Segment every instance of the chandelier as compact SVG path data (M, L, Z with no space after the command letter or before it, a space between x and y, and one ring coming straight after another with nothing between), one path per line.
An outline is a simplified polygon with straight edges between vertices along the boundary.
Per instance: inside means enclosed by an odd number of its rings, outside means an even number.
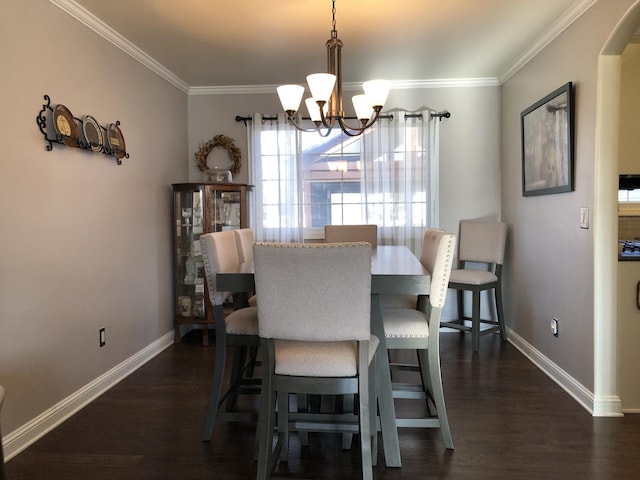
M341 66L341 51L343 43L337 36L335 14L335 0L332 0L332 23L331 38L326 42L327 54L327 65L328 73L319 73L311 74L306 77L312 97L305 100L309 115L316 128L311 130L303 128L298 124L296 117L305 89L300 85L283 85L278 87L277 91L288 120L293 126L302 131L318 131L322 136L326 136L337 123L345 134L352 136L360 135L377 120L386 100L390 87L390 82L386 80L372 80L363 83L364 94L356 95L351 97L359 125L351 126L347 124L343 109Z

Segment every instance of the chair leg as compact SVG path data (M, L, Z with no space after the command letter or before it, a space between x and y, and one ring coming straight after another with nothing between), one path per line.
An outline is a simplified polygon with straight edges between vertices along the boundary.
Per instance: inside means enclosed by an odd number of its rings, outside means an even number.
M472 339L473 347L474 351L479 351L480 327L480 291L474 290L472 293Z
M308 408L308 398L307 394L298 393L296 396L296 411L301 412L305 412L309 411ZM298 438L301 446L308 446L308 431L298 431Z
M463 324L464 324L464 290L456 290L456 295L458 315L457 319L458 323Z
M442 383L440 362L439 353L439 348L432 345L427 351L421 350L421 354L429 365L429 373L431 388L431 392L436 406L438 419L440 424L440 428L446 449L454 449L452 437L447 414Z
M277 400L278 408L277 419L279 442L282 442L279 458L281 462L288 462L289 440L289 393L285 392L279 391L277 395Z
M497 314L497 317L499 325L500 333L502 341L506 341L507 337L506 332L506 327L504 321L504 316L502 298L502 293L501 284L499 283L494 289L495 293L495 298Z
M246 356L247 356L247 347L239 346L235 350L234 355L234 359L230 379L230 392L227 398L226 405L226 410L230 412L237 403L237 402L244 372Z
M343 412L354 412L354 396L350 394L342 395L342 402ZM353 434L349 433L342 433L342 449L346 450L350 450L352 445Z
M378 406L376 391L377 365L376 361L374 359L369 366L369 406L370 404L369 412L370 428L372 457L372 466L377 466L378 449L377 444L378 435L377 426L378 411L377 404ZM378 351L376 355L380 354Z
M417 352L419 371L423 389L426 394L425 402L429 415L437 415L437 407L434 402L433 395L432 381L431 379L428 355L425 355L425 350L419 350L421 349L415 351Z
M367 366L367 368L359 368L360 374L358 377L359 419L361 449L362 475L363 480L373 480L372 457L372 446L370 426L370 410L369 393L368 352L359 351L359 366Z
M257 480L266 480L271 472L273 462L272 458L273 440L273 434L275 426L275 396L271 384L271 372L265 372L263 378L258 426L259 438L260 436L257 472Z
M215 360L213 384L211 390L209 404L206 418L204 435L203 436L203 441L207 442L211 441L212 434L216 418L218 407L222 392L222 386L224 378L224 374L226 361L226 334L219 329L216 333L216 356Z

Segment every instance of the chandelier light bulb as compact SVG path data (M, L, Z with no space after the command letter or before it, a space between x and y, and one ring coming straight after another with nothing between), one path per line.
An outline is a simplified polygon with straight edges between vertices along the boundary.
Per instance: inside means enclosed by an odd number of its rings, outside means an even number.
M367 95L362 94L360 95L356 95L352 97L352 101L357 118L361 121L365 120L365 122L371 118L373 111L372 105L371 101Z
M311 74L306 77L309 88L313 97L316 101L323 101L328 102L331 97L336 81L336 75L328 73L318 73L314 74Z
M390 88L391 82L386 80L376 79L378 80L371 80L363 83L363 88L367 97L370 99L370 105L373 107L383 107L386 101Z
M295 112L298 110L302 97L304 93L304 87L300 85L293 85L283 85L278 87L277 90L283 109L287 112Z
M310 117L313 122L320 123L322 120L322 118L319 106L314 98L308 97L310 98L305 99L305 103ZM328 110L328 103L323 104L323 111L326 118Z

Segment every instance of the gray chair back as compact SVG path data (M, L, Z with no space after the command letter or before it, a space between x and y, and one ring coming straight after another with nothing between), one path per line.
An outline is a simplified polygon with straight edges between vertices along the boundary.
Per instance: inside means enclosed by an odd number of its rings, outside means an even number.
M356 340L368 340L370 336L371 268L371 246L365 242L354 243L312 244L255 243L254 257L256 294L260 297L259 337L292 340L333 341Z

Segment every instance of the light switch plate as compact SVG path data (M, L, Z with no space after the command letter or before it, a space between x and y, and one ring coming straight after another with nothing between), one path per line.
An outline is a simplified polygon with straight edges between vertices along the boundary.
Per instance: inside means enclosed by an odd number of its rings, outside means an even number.
M581 208L580 209L580 227L583 229L589 229L589 210L587 207L583 207Z

